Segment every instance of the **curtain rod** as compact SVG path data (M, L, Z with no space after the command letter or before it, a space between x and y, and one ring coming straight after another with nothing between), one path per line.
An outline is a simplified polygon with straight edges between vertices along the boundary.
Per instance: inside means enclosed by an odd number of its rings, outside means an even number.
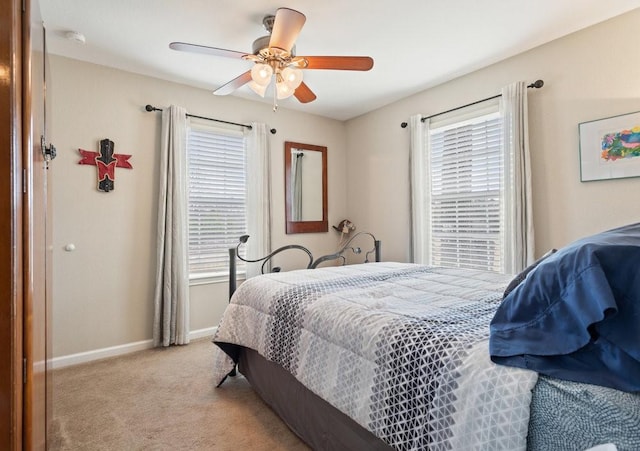
M222 120L201 116L191 114L187 113L186 116L191 117L223 123L238 126L247 128L251 130L252 126L251 125L238 123ZM145 105L145 110L148 112L158 111L162 112L163 110L161 108L157 108L149 104ZM276 134L277 130L274 128L270 129L271 134Z
M480 100L454 108L425 117L421 118L421 123L428 119L451 112L474 105L490 100L501 97L501 93L493 96ZM543 80L538 80L528 85L527 88L534 88L538 89L544 86ZM402 128L406 128L408 124L407 122L402 122L401 125Z

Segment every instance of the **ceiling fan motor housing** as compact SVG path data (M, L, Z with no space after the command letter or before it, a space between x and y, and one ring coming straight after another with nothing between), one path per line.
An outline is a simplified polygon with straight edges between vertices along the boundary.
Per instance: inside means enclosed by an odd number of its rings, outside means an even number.
M263 36L256 39L253 43L252 50L254 55L259 55L260 51L269 47L269 44L271 36L267 35L268 36Z
M263 36L256 39L253 43L252 47L252 51L254 55L258 55L262 51L268 49L270 44L271 36L267 35L268 36ZM291 58L295 57L295 44L288 53Z

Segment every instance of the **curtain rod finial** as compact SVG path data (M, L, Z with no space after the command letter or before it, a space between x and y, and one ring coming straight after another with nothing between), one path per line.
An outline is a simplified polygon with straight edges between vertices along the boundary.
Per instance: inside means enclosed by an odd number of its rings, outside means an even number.
M544 86L544 81L540 79L538 79L533 83L529 85L527 87L540 88Z
M401 128L406 128L408 125L408 123L406 122L402 122L401 124Z

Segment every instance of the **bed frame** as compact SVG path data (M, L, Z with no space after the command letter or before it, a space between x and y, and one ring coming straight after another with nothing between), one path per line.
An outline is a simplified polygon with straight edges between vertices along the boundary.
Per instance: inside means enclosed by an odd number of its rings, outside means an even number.
M381 242L371 233L362 231L355 234L335 253L324 255L314 260L312 253L306 247L296 244L286 245L279 248L264 257L258 259L252 260L244 258L240 255L240 247L248 241L250 235L244 235L239 238L239 242L237 246L229 249L229 300L237 288L237 279L236 258L248 263L257 263L262 262L261 269L261 273L264 274L268 264L275 256L285 251L292 250L298 250L303 252L307 255L309 262L305 269L314 269L324 263L334 261L340 261L341 265L345 265L347 261L347 256L350 252L358 256L364 252L364 263L368 263L372 254L375 262L381 262ZM373 247L366 251L359 247L352 244L357 237L371 238ZM273 267L270 272L280 272L281 267Z

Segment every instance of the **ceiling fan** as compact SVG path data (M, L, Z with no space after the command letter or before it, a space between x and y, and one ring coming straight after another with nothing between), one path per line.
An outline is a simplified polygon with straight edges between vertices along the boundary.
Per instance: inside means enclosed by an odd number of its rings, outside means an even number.
M274 111L277 107L276 100L293 96L302 103L307 103L316 99L316 95L303 81L302 69L354 70L367 71L373 67L373 58L366 56L296 56L294 44L306 20L305 15L295 10L287 8L279 8L274 15L264 16L263 23L269 34L255 40L251 54L230 50L181 42L171 42L169 47L175 50L242 59L254 62L253 68L213 91L217 95L227 95L246 84L255 92L263 97L273 78L275 78L274 88Z

